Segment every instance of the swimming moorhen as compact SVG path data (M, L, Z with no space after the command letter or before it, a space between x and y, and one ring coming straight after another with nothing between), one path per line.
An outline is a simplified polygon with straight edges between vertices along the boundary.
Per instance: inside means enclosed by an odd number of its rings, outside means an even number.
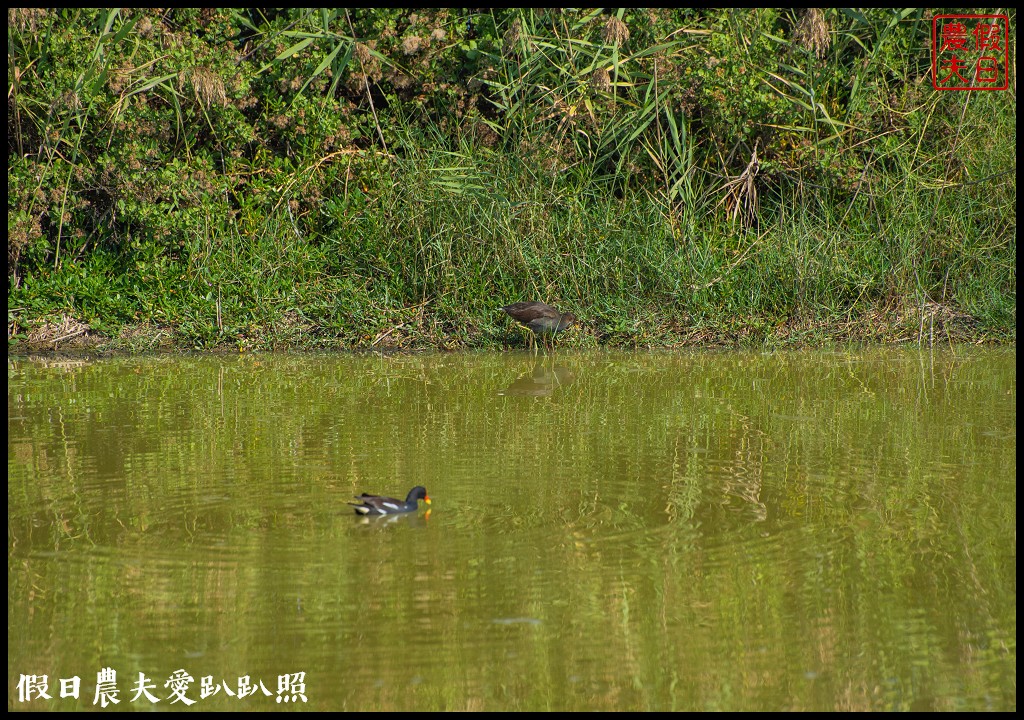
M531 329L536 337L545 338L551 338L577 320L571 312L561 313L555 308L542 302L518 302L500 308L516 321Z
M382 515L415 512L418 508L418 500L422 500L428 505L432 502L423 486L416 486L410 490L404 502L394 498L374 495L363 493L355 498L356 502L349 502L354 508L356 513L362 515Z

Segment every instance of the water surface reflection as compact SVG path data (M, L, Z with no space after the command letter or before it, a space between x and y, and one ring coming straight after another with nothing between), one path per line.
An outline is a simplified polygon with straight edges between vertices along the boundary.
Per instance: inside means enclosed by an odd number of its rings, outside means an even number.
M91 707L97 671L116 668L125 708L152 709L148 701L129 702L129 687L144 672L165 699L164 680L180 668L190 672L197 709L273 710L280 674L304 672L307 709L394 710L1015 709L1015 350L960 350L933 354L894 350L805 353L576 354L560 351L554 356L505 355L156 357L89 361L9 360L9 683L14 707L21 674L48 675L54 701L34 700L27 708ZM362 491L403 496L413 485L425 485L434 503L427 511L366 522L344 503ZM262 680L271 695L200 697L203 676L234 687L241 676ZM82 677L81 699L60 698L58 678Z
M567 386L573 382L575 376L565 365L555 364L554 358L539 357L531 371L520 376L506 388L498 393L500 395L538 397L544 397L551 396L556 390Z

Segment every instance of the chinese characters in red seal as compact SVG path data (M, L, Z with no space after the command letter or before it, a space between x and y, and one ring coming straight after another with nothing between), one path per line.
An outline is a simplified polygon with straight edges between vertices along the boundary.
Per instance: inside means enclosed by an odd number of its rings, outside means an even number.
M933 85L936 90L1006 90L1009 86L1008 17L1004 15L944 14L933 16L932 53L932 71Z

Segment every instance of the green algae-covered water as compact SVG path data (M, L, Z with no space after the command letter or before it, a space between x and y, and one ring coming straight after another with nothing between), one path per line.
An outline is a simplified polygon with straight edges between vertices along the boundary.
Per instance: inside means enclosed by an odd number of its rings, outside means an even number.
M801 353L497 354L403 356L279 355L109 359L8 359L8 709L123 709L270 710L1015 710L1016 702L1016 350L870 350ZM357 517L345 502L361 491L402 496L414 485L425 485L434 503L413 514L373 521Z

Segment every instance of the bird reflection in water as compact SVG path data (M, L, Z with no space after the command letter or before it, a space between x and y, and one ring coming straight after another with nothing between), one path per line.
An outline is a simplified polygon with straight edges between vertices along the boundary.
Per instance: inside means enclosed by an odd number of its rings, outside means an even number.
M425 527L432 512L432 508L421 514L412 513L377 515L364 515L356 516L355 524L380 527L389 526L393 526L399 523L407 527Z
M567 367L554 365L548 367L539 359L532 371L521 376L498 395L538 397L551 396L557 388L566 386L572 383L574 379L573 373Z

